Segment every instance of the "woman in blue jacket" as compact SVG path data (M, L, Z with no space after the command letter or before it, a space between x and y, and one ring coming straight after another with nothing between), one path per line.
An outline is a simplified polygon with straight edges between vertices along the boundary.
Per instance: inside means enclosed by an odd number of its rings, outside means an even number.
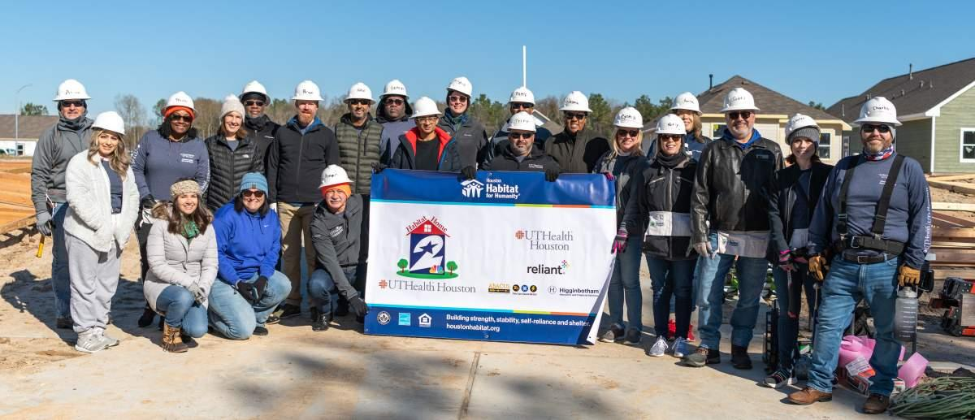
M252 172L245 174L242 180L239 194L229 203L220 208L216 213L213 225L217 235L218 277L212 287L209 298L209 322L211 327L226 338L244 340L253 335L263 336L268 334L265 323L272 312L291 292L291 282L284 274L274 269L280 252L281 230L277 215L270 207L267 200L268 182L262 174Z

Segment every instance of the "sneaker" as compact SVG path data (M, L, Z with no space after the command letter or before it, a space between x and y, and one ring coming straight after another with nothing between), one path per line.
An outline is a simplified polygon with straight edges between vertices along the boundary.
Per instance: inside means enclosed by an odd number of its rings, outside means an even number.
M646 355L653 357L657 357L664 356L668 348L668 343L664 337L658 337L653 345L647 350Z
M752 362L749 356L748 357L747 347L732 345L732 364L734 368L743 370L747 370L752 369Z
M635 344L640 344L642 337L642 332L636 329L628 329L625 334L625 339L628 343Z
M614 324L601 336L600 335L599 341L608 343L612 342L621 341L624 339L624 332L623 328L618 325Z
M282 311L279 316L279 319L284 320L282 319L287 319L299 316L301 314L301 310L300 306L296 305L289 304L285 304Z
M85 332L79 334L75 349L80 352L89 353L95 353L104 349L108 343L98 332L96 329L93 328Z
M677 337L673 343L670 349L674 357L679 358L683 358L688 352L687 345L687 341L681 337Z
M276 324L280 322L280 317L274 313L270 314L272 315L269 315L265 322L266 325L271 325Z
M778 369L772 374L766 377L762 385L771 388L777 389L786 386L791 385L796 383L794 376L787 372L781 369Z
M56 329L73 329L73 322L72 317L68 316L66 317L58 317L56 320Z
M106 348L109 347L113 347L118 345L120 341L117 339L107 334L105 330L99 329L99 333L106 342Z
M267 328L263 326L256 326L252 334L252 335L257 336L266 336L270 333L269 332Z

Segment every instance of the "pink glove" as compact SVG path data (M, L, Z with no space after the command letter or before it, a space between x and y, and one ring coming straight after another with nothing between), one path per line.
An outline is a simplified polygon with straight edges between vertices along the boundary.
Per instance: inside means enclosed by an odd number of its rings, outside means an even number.
M779 268L785 271L794 271L795 269L792 263L791 258L790 251L786 250L787 251L781 251L779 255L778 264Z
M618 231L617 236L615 237L611 253L614 254L620 253L625 251L628 234L625 228L620 228Z

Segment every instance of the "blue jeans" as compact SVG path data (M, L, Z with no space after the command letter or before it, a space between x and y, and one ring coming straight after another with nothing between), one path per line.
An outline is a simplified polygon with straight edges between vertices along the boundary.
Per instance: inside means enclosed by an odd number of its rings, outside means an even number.
M339 295L334 280L325 269L316 269L310 276L307 287L311 305L323 314L334 311L338 302ZM355 284L357 271L357 267L353 266L342 270L350 284Z
M234 287L219 278L214 282L209 298L209 322L212 327L226 338L244 340L251 336L256 326L262 326L278 304L285 300L291 290L291 283L285 275L276 270L268 280L266 289L263 295L257 303L253 304L240 295ZM260 277L256 273L252 278L240 281L252 283Z
M829 272L823 285L816 336L809 376L808 386L822 392L831 392L833 373L838 362L838 353L843 333L850 323L855 306L861 298L868 302L874 320L876 345L869 363L877 373L871 380L870 392L889 396L893 388L893 380L898 374L897 363L900 355L901 345L893 336L894 313L896 299L898 258L872 264L859 264L846 261L841 258L834 258Z
M55 304L56 316L59 318L70 318L70 278L68 266L68 255L65 240L64 221L68 207L67 203L57 203L53 209L52 216L52 234L54 243L52 257L52 286L55 296Z
M657 337L667 337L672 296L675 301L675 336L686 339L690 324L690 319L693 308L693 276L696 263L695 259L671 261L647 255L647 262L652 282L653 296L654 329Z
M202 337L207 331L207 310L194 300L193 294L183 287L175 285L170 285L156 298L156 309L160 314L164 314L166 324L175 328L181 328L184 333L196 338Z
M779 369L791 374L797 345L799 325L798 310L795 318L791 318L788 313L792 297L788 285L788 274L777 266L773 270L778 308L777 327L777 336ZM812 287L805 287L812 280L808 273L808 264L793 263L796 268L791 274L793 282L799 282L808 295L815 293ZM801 310L801 298L797 308ZM811 306L810 313L814 310Z
M716 254L713 259L708 256L700 256L697 261L698 282L695 286L697 297L699 326L698 330L701 337L701 346L717 350L720 342L720 328L723 316L722 309L725 279L733 264L735 264L739 287L739 299L730 321L732 328L732 346L747 347L753 337L753 330L757 321L761 295L766 279L768 263L764 258L739 257L736 262L734 255ZM717 233L710 233L709 238L712 249L717 249Z
M642 332L642 291L639 283L640 277L640 265L643 245L641 235L628 238L625 251L617 254L612 276L610 281L608 293L608 300L610 319L613 324L624 328L623 315L623 306L625 297L629 325L628 329Z

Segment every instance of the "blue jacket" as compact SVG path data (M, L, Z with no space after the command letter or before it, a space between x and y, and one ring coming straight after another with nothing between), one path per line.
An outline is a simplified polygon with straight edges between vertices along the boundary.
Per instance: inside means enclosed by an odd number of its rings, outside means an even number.
M275 211L270 210L263 217L256 213L251 213L245 209L237 213L232 201L220 208L216 213L213 224L217 236L218 254L218 279L233 286L241 280L249 279L256 274L267 277L272 276L279 257L281 234L279 220Z
M146 133L140 140L136 149L133 153L132 167L141 198L151 195L157 200L170 200L170 186L181 178L193 178L200 184L201 194L206 192L209 184L210 176L209 153L203 140L199 138L190 138L186 136L183 140L176 142L162 137L155 129Z

